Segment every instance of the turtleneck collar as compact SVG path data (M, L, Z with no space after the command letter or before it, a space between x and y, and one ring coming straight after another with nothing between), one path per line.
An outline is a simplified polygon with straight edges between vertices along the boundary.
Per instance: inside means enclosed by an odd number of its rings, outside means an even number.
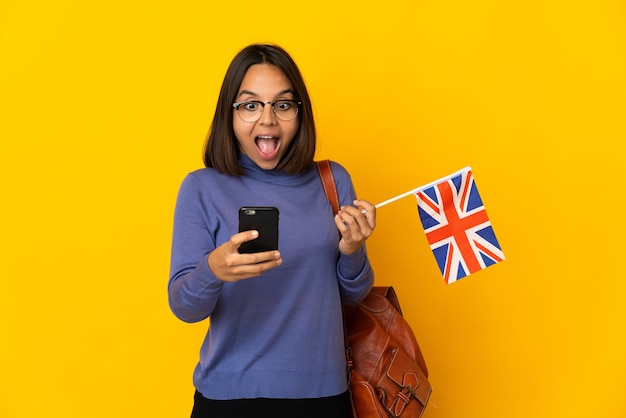
M239 163L244 170L244 176L253 178L259 181L267 183L295 186L302 184L310 180L311 176L313 175L317 176L317 172L314 164L309 170L299 174L290 174L277 169L267 170L261 168L245 154L241 153L238 159Z

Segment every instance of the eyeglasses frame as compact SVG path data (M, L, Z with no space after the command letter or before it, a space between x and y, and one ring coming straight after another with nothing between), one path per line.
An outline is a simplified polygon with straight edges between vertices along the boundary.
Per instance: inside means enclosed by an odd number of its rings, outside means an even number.
M261 119L266 105L270 104L275 116L278 120L284 121L288 121L292 120L296 118L299 112L300 107L303 103L301 101L290 99L281 99L279 100L263 102L258 100L247 100L233 103L232 106L237 112L242 121L247 122L255 122ZM251 121L247 121L243 119L241 115L238 111L240 106L247 103L256 103L261 104L261 111L258 118ZM296 114L293 118L285 120L277 116L276 110L274 106L279 102L295 102L297 107Z

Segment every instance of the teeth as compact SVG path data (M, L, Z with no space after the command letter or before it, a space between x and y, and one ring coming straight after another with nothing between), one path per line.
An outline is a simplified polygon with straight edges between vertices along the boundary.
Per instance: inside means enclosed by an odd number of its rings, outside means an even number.
M273 139L276 137L272 136L259 136L256 138L263 139Z

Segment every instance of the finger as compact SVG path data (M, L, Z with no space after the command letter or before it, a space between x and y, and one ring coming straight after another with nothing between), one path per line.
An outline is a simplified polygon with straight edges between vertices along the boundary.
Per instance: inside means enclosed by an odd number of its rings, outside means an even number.
M258 238L259 233L255 230L250 230L235 234L230 238L229 243L233 246L235 251L245 242L253 240Z
M352 231L356 232L357 227L360 231L360 232L367 235L372 229L371 221L367 218L367 213L363 213L362 208L350 206L342 207L340 215Z
M217 264L209 262L210 267L216 266L216 271L213 271L221 280L229 282L241 280L259 276L266 271L281 265L283 261L278 251L268 251L258 253L240 254L236 252L225 255L222 264ZM210 258L216 254L212 253L209 257Z
M248 266L253 265L257 265L262 263L271 262L278 260L282 263L282 260L280 252L276 250L267 251L261 252L240 254L240 265L244 265Z
M368 222L371 227L374 228L376 224L376 208L373 204L366 200L357 199L353 201L353 204L361 209L361 213L364 215Z
M258 253L246 254L246 259L252 263L240 265L241 274L245 275L245 278L257 277L269 270L277 267L281 265L283 261L279 252L277 251L269 251L267 252L262 252Z
M364 219L364 215L360 213L358 209L353 207L342 207L336 216L336 217L341 223L345 229L350 229L356 225L358 225L357 217ZM342 230L342 228L339 229Z
M272 251L270 252L262 253L246 254L241 256L247 260L243 263L232 269L232 273L237 276L246 278L259 276L266 271L281 265L283 261L278 251Z
M370 228L363 215L355 208L351 208L351 214L346 211L340 212L337 216L336 223L343 239L347 242L356 242L364 240L369 232ZM358 216L361 219L357 219Z
M340 212L334 218L337 227L343 239L351 239L350 234L351 235L349 226L348 221L353 217L347 217L344 213Z

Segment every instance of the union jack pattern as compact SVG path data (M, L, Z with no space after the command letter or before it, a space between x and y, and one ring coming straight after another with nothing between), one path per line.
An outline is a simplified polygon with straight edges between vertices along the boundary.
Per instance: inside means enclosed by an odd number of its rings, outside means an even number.
M504 255L496 237L477 189L471 170L468 170L423 190L415 192L420 219L430 246L446 283L449 284L496 263L504 260Z

